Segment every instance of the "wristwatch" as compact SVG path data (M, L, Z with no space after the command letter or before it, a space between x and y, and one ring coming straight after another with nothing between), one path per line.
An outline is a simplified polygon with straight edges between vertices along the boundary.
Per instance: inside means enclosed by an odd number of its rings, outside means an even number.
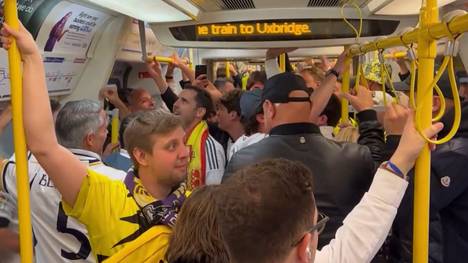
M333 68L331 68L331 69L327 71L326 76L327 77L332 74L336 76L337 80L338 79L340 74Z

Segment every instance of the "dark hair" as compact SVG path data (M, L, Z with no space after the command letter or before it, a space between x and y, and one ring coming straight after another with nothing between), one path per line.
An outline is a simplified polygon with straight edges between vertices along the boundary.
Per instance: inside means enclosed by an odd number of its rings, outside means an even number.
M315 202L312 190L313 186L313 178L311 172L301 163L284 159L271 159L247 167L237 172L220 186L216 200L217 208L217 217L220 229L232 262L237 263L247 263L254 262L261 263L282 261L288 253L305 232L308 227L312 226L315 209Z
M216 71L216 78L226 78L226 67L218 67Z
M246 135L249 136L255 133L259 132L259 127L260 123L257 121L256 114L253 115L247 118L243 117L241 117L241 124L242 124ZM263 113L263 110L260 112L258 113Z
M196 100L197 107L202 107L206 109L206 112L202 120L206 120L214 114L215 114L215 110L213 101L210 95L206 90L202 89L199 88L192 85L188 85L184 87L184 90L191 90L195 92L196 93L195 98L195 102Z
M120 122L119 131L119 140L120 146L121 148L125 148L124 137L124 133L127 127L131 120L132 120L140 114L134 113L128 115Z
M250 90L251 88L256 82L265 83L267 79L266 72L264 71L253 71L249 76L249 78L247 82L247 90Z
M325 108L321 114L319 115L326 115L327 117L327 125L329 126L333 126L333 127L337 126L339 121L341 117L341 103L337 96L334 94L332 94Z
M54 113L60 110L61 106L61 104L58 100L52 99L50 99L50 104L52 113Z
M220 102L227 110L229 112L235 111L239 117L240 115L241 117L240 99L242 94L242 90L238 89L235 89L225 94L221 97Z
M185 202L180 212L173 232L169 241L169 245L166 256L169 263L229 263L229 258L218 225L216 217L216 208L215 203L218 186L204 186L195 190Z

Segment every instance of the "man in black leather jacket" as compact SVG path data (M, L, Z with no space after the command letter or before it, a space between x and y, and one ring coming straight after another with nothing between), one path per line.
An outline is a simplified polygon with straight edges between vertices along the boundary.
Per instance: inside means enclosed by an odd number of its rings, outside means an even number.
M307 88L302 78L292 73L281 73L270 78L266 83L262 94L263 108L265 119L265 124L270 130L270 136L257 143L246 148L235 154L228 166L223 181L236 171L250 164L272 158L284 158L301 162L311 169L315 179L314 191L319 211L324 213L331 218L326 229L320 236L319 247L329 243L345 217L359 201L368 188L372 180L376 166L372 158L369 148L357 144L333 142L322 136L318 127L310 122L308 113L311 109L311 102ZM327 75L327 81L337 81L335 73Z

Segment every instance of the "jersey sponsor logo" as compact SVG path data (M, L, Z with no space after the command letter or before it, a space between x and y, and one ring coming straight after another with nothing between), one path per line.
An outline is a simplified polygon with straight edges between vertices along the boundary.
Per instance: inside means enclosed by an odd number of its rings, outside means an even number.
M39 185L45 187L55 188L54 184L53 183L50 178L49 178L47 174L42 173L41 177L40 175L40 180L38 182ZM34 175L37 176L37 175L38 174Z

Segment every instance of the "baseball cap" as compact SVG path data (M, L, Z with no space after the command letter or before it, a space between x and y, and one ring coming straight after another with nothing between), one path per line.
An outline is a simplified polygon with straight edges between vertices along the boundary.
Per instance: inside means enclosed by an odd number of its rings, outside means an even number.
M311 101L310 100L309 96L305 97L289 97L290 93L295 90L302 90L310 94L310 92L305 83L304 79L300 76L290 72L285 72L276 75L272 77L266 81L263 89L261 101L269 100L273 103L303 102Z
M467 72L461 71L457 73L457 84L459 85L464 84L468 84L468 74L466 73Z
M262 99L261 100L262 94L262 90L260 89L254 89L244 92L241 96L240 101L241 117L247 119L249 119L256 114L260 112Z

